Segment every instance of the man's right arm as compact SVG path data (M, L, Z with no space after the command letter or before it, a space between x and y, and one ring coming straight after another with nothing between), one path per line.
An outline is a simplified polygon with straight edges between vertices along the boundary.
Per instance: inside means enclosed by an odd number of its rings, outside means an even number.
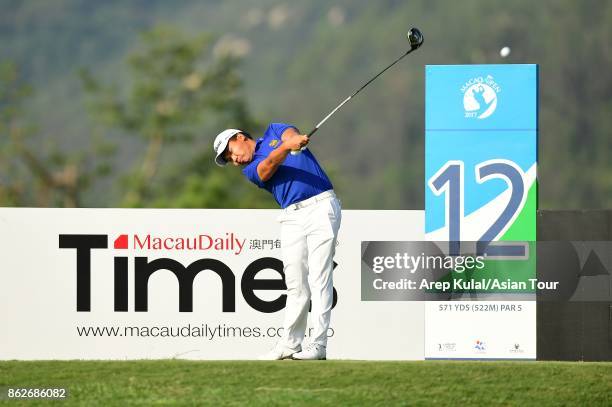
M284 161L288 154L293 150L298 150L307 145L309 140L308 136L299 134L296 132L287 137L283 137L283 141L279 147L271 152L268 156L257 165L257 172L261 180L264 182L268 181L274 174L278 168Z

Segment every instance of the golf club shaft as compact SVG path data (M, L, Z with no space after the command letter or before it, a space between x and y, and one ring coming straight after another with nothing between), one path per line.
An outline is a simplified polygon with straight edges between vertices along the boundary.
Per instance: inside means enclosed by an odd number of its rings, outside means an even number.
M377 78L411 52L417 48L412 48L403 54L393 62L369 80L351 95L345 99L336 107L324 118L308 133L309 137L313 135L329 118L345 104L362 90L366 87Z

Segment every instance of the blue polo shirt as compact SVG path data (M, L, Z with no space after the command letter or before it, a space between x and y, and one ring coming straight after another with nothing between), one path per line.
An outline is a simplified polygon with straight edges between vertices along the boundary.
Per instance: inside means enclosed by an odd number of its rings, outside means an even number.
M256 145L253 160L241 171L248 179L259 187L265 189L271 193L282 208L311 197L325 191L333 189L332 184L312 153L307 149L296 155L289 154L273 175L268 181L263 182L257 172L257 166L263 160L275 149L279 147L282 142L281 136L286 129L294 126L282 123L271 123L266 130L263 137L256 140Z

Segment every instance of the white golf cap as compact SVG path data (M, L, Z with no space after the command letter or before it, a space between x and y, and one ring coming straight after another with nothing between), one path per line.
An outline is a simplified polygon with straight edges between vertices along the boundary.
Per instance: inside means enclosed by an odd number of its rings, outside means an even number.
M225 166L228 162L222 156L227 146L229 140L235 135L239 133L244 133L240 130L236 129L227 129L217 135L214 141L213 147L216 154L215 161L217 165L221 166Z

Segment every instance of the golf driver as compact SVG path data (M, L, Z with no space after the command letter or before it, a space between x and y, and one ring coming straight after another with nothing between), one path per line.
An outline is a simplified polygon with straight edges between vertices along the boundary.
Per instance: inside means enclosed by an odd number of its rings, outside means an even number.
M402 59L413 51L419 48L423 44L424 40L423 35L419 29L413 27L408 31L407 35L410 45L410 49L403 54L393 62L369 80L352 94L345 99L317 124L308 134L309 138L334 114L344 105L366 87L385 72ZM300 150L291 151L291 154L299 154L305 147Z

